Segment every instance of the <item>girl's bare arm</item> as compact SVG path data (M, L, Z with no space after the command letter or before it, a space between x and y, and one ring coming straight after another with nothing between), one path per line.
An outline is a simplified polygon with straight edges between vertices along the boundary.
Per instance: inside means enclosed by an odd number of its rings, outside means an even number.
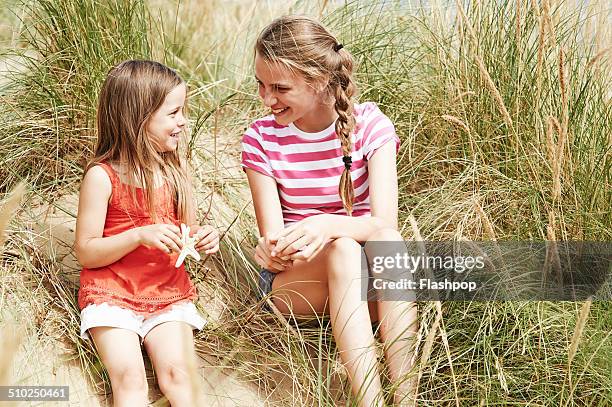
M270 241L269 237L283 230L284 225L281 205L276 182L273 178L257 172L247 167L246 171L254 206L260 236L254 257L258 264L272 271L280 271L290 264L281 258L271 255L271 251L274 245Z
M282 210L277 187L276 181L272 178L248 168L244 171L246 171L254 206L259 231L261 236L264 236L278 232L284 228L284 224L282 216Z
M370 235L382 228L388 228L397 229L398 217L398 194L396 160L396 147L394 142L387 142L376 151L370 158L368 165L369 196L370 200L371 217L352 217L333 215L331 234L331 238L349 237L361 242L368 240Z

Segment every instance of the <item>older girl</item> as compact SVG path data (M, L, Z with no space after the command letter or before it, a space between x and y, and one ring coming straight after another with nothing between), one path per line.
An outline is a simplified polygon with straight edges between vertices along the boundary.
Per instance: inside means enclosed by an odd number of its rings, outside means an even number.
M255 259L263 268L260 274L260 287L264 295L271 294L275 306L283 313L306 314L329 312L335 341L352 384L353 393L363 406L380 406L383 402L371 321L380 320L380 333L385 346L389 371L397 386L395 401L407 404L414 394L407 376L412 364L411 338L414 334L416 310L413 303L378 301L370 304L362 298L360 274L362 245L369 241L401 241L402 237L397 231L397 181L395 161L399 140L390 121L374 103L355 104L352 99L356 91L353 77L353 58L347 49L319 23L307 17L289 16L277 19L263 30L255 44L255 72L260 97L271 114L256 121L244 133L242 160L249 182L261 237L256 248Z

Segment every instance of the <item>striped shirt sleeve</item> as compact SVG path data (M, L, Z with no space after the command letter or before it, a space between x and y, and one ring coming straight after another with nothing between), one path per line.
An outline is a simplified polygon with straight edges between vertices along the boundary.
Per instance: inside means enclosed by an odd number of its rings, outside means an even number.
M244 133L242 140L242 151L241 164L244 169L248 168L268 176L273 177L272 166L263 146L263 139L258 130L255 122Z
M400 141L395 131L394 125L388 117L373 103L366 103L363 114L364 118L363 153L366 160L369 160L374 153L381 147L388 142L394 142L396 147L396 153L399 149Z

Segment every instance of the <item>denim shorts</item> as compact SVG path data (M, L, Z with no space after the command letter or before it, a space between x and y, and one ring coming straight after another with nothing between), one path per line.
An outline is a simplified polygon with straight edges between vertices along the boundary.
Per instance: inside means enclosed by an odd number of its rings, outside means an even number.
M277 274L270 271L264 268L260 270L259 275L258 287L259 289L259 297L260 299L268 295L272 291L272 287L273 281Z

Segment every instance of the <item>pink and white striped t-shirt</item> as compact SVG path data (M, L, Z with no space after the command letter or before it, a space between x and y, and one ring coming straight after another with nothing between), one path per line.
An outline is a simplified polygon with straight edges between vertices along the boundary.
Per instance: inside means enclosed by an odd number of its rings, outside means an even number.
M339 181L344 168L341 145L335 131L335 122L326 129L316 133L305 133L292 124L284 127L275 122L273 114L255 121L246 131L242 140L242 166L274 178L277 184L285 225L319 213L347 215L338 193ZM355 104L354 109L357 124L352 136L353 145L351 175L355 191L353 216L370 216L368 173L367 162L377 149L389 141L393 141L399 150L399 141L392 123L379 109L375 103L367 102L362 104Z

